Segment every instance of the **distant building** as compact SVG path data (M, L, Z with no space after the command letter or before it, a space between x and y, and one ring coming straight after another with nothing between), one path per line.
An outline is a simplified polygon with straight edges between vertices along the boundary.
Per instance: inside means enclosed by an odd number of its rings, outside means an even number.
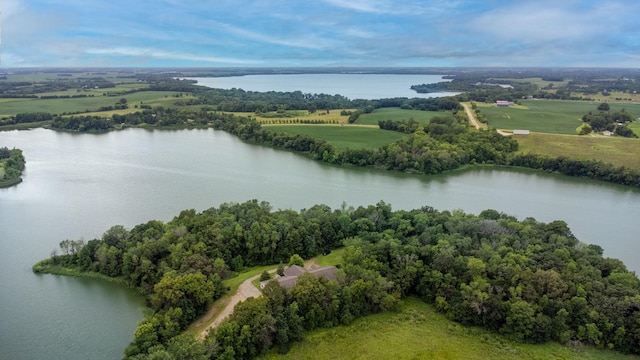
M601 133L605 136L612 136L613 134L613 132L606 130Z
M509 101L498 100L497 102L496 100L496 105L500 107L508 107L514 104L513 102Z
M296 285L297 279L299 276L305 273L309 273L317 277L323 277L329 280L335 280L335 273L337 269L335 266L315 267L308 271L302 267L295 265L293 265L285 269L284 276L276 276L276 278L260 282L260 287L263 288L270 281L277 281L283 287L288 289L293 287Z
M513 131L513 135L529 135L530 131L528 130L524 130L514 129Z

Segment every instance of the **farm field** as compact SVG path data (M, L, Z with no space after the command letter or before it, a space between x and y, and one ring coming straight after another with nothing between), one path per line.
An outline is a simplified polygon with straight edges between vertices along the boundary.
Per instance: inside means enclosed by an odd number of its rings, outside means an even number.
M350 325L327 329L318 329L307 334L302 342L293 344L291 350L286 354L268 354L260 359L390 359L508 359L621 359L639 359L637 357L589 347L574 349L555 343L536 345L519 343L479 328L462 326L449 320L429 305L415 298L407 298L399 311L373 315L356 320Z
M437 111L406 110L399 108L381 108L375 110L371 113L361 115L356 123L366 125L378 125L379 121L384 121L388 120L397 121L408 121L412 119L422 124L428 124L433 117L444 117L451 116L451 112Z
M45 112L56 114L75 112L83 112L89 110L97 110L101 107L112 106L121 98L126 98L129 104L129 112L138 111L133 106L142 103L153 106L171 106L178 101L183 101L188 98L187 96L177 97L181 93L162 91L145 91L119 96L100 96L80 98L46 99L15 99L11 98L7 99L0 99L0 116L12 116L20 113L39 112Z
M513 138L518 141L520 153L536 153L555 157L562 156L573 159L588 160L597 160L617 166L623 166L640 171L640 157L634 155L640 153L640 139L632 139L617 137L593 136L577 136L550 134L532 133L528 135L518 135Z
M562 86L566 86L571 79L565 79L562 81L550 81L544 80L539 77L537 78L496 78L495 81L503 80L522 83L530 83L534 84L539 87L542 88L546 87L548 84L552 84L556 88Z
M335 109L330 111L320 110L310 114L307 110L287 110L279 112L256 113L254 112L227 112L237 116L250 117L263 124L283 124L306 123L317 121L330 124L344 124L348 123L348 116L340 114L342 110Z
M351 125L347 126L317 125L275 125L266 127L271 130L295 134L304 134L314 138L324 140L339 148L344 149L348 148L353 149L375 149L398 140L408 135L397 132L379 129L378 127L360 126Z
M516 105L509 107L498 107L494 104L476 103L481 112L487 116L490 128L507 129L526 129L536 132L572 135L577 135L576 129L582 124L581 118L590 111L597 112L597 107L599 103L595 102L552 100L521 100L522 106ZM640 116L640 104L618 103L610 103L611 111L624 109L636 117Z

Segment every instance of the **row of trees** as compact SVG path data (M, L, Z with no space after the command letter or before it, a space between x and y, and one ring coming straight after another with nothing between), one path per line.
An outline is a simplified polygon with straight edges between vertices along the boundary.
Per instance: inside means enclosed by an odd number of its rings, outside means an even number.
M125 351L128 357L138 359L157 358L161 352L168 358L180 358L182 352L192 351L197 358L225 359L234 358L249 359L274 347L283 353L309 329L350 323L353 319L370 313L392 309L402 296L418 295L455 321L487 328L526 342L575 341L640 354L640 282L619 260L603 258L601 246L581 244L562 220L544 224L529 217L521 221L491 209L476 216L457 211L439 211L427 206L420 209L393 211L390 205L383 202L365 207L333 209L320 204L298 212L290 210L273 211L269 204L251 201L240 204L226 204L198 213L187 209L169 222L151 221L128 230L116 225L98 239L92 240L74 254L59 256L43 262L88 270L123 278L146 293L154 314L146 317L135 332L133 344ZM177 336L181 330L225 290L218 281L247 266L287 262L293 253L309 257L338 246L346 246L341 267L336 274L336 282L302 275L296 287L285 291L274 281L265 288L263 297L245 302L200 345Z

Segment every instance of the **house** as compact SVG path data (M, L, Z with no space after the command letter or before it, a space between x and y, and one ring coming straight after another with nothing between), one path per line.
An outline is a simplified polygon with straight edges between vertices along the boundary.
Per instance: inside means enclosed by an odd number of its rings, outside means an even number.
M513 135L529 135L530 131L529 130L525 130L515 129L513 131Z
M601 133L605 136L612 136L613 134L613 132L606 130Z
M508 107L514 104L512 101L497 100L496 103L497 106L500 107Z
M277 281L283 287L287 289L294 287L296 285L297 279L299 276L305 273L309 273L317 277L322 277L329 280L336 280L335 273L337 269L335 266L313 267L309 271L304 268L296 265L293 265L284 270L284 276L280 276L276 275L274 279L267 280L260 282L260 288L264 288L265 285L270 281Z

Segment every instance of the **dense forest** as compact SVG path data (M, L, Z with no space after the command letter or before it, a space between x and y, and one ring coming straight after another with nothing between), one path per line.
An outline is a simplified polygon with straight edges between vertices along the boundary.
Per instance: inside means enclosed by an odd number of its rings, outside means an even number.
M22 181L21 175L25 167L25 159L20 149L9 149L6 147L0 147L0 188L16 185Z
M184 210L170 222L150 221L128 230L120 226L111 227L101 238L88 241L68 240L61 242L61 253L34 266L34 271L46 271L51 264L120 278L144 292L153 311L138 327L126 354L131 359L168 358L250 359L272 348L284 352L308 330L349 323L359 316L393 309L405 295L418 296L454 320L464 324L481 326L525 342L539 343L549 341L582 343L640 354L640 281L617 259L603 258L601 247L581 243L562 220L544 224L531 218L520 220L491 209L474 216L460 211L438 211L428 206L408 211L393 211L390 205L383 202L365 207L332 209L321 204L300 211L272 210L269 204L255 200L240 204L226 204L197 213L193 210ZM226 290L220 280L255 265L286 263L294 253L307 258L341 246L346 246L336 282L310 276L301 277L296 287L286 291L273 281L263 291L264 296L241 303L230 318L221 324L202 342L180 332Z

